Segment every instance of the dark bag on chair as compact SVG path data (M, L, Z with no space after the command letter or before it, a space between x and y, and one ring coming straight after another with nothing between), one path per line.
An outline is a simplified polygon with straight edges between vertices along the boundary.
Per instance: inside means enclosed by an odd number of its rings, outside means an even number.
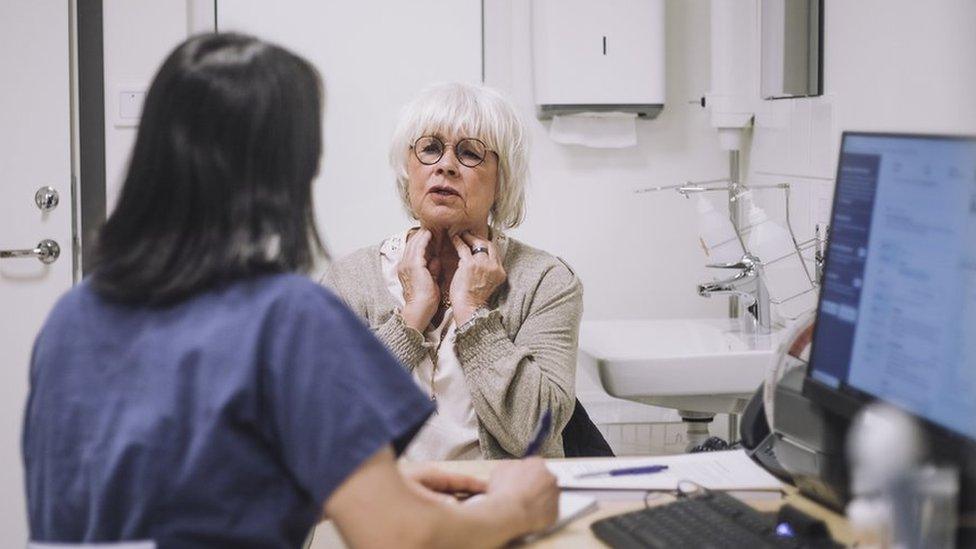
M562 433L565 457L614 457L614 453L602 434L590 418L579 400L577 398L572 416Z

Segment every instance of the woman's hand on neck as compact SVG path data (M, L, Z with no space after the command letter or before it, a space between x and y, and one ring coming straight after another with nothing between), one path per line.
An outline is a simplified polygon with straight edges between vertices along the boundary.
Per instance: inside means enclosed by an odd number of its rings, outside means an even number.
M427 225L421 220L421 227L431 231L432 237L427 249L428 257L431 258L437 257L444 261L449 261L456 264L458 257L458 253L452 241L452 237L467 231L477 236L486 240L490 240L490 230L487 223L476 224L472 225L468 224L448 227L433 225Z

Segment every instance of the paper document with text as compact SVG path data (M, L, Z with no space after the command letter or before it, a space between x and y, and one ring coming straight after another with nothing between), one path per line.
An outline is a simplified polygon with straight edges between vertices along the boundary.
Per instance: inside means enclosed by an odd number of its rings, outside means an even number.
M719 490L776 490L784 486L781 482L750 459L743 450L722 451L650 457L589 460L550 460L546 465L557 478L559 486L565 489L631 490L675 489L680 481L692 481L706 488ZM578 475L615 469L650 465L666 465L668 469L655 473L618 476L604 476L577 478Z

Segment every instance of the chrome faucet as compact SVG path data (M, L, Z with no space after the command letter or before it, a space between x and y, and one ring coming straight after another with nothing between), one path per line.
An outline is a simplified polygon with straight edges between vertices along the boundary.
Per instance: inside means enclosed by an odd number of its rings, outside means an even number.
M736 263L705 265L710 268L736 269L740 271L730 278L698 285L698 294L703 297L709 297L714 294L739 296L745 300L747 309L755 320L755 328L758 333L769 333L771 328L770 303L770 298L761 275L761 261L756 257L747 253Z

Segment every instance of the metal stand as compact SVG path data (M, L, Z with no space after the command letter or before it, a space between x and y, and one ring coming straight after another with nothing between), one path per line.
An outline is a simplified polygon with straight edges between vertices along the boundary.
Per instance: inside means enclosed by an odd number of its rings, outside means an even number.
M679 415L682 419L685 425L688 439L685 449L686 452L703 443L710 436L708 425L714 420L715 413L690 411L686 410L678 410Z
M738 235L744 251L748 254L754 255L749 249L743 235L752 230L754 226L742 226L739 202L744 193L753 190L779 189L784 193L786 226L793 244L793 250L783 256L774 258L759 258L763 267L795 257L799 260L810 286L791 296L770 296L770 303L779 305L818 290L820 283L820 268L822 264L824 247L828 238L829 226L816 225L814 237L803 241L797 239L790 214L791 194L791 184L787 183L748 186L738 181L738 171L739 163L737 151L730 151L730 178L717 179L638 189L634 193L655 192L665 190L674 190L688 199L693 194L704 192L727 192L729 196L729 210L730 220ZM815 266L812 272L803 253L809 250L814 250L813 262ZM729 317L736 318L739 313L736 297L735 308L730 305Z
M733 150L729 152L729 163L728 202L729 214L733 227L739 228L741 212L736 198L740 191L740 181L739 150ZM729 298L729 307L728 314L730 318L734 319L740 317L739 302L739 297L732 294Z
M731 445L739 440L739 415L731 412L728 416L728 440L729 444Z

